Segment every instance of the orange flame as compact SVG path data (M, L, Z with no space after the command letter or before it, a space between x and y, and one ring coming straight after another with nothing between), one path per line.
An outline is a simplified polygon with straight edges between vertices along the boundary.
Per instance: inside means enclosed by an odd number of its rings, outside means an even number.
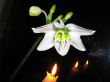
M79 67L78 66L78 60L75 64L75 68Z
M55 64L52 70L51 74L54 75L56 74L57 68L57 64Z

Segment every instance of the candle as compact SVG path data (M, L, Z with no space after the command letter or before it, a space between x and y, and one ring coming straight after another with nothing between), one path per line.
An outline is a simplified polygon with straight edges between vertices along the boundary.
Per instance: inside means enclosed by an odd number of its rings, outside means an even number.
M89 62L88 59L84 65L84 66L85 71L88 67Z
M47 76L41 81L43 82L56 82L58 77L59 76L55 76L57 69L57 64L55 64L53 68L51 73L47 72Z
M79 62L77 60L74 65L73 65L71 70L68 76L67 77L66 81L64 82L73 82L73 78L74 80L77 73L79 70Z
M78 72L79 68L78 69L79 64L78 60L73 67L73 69L72 67L73 72Z

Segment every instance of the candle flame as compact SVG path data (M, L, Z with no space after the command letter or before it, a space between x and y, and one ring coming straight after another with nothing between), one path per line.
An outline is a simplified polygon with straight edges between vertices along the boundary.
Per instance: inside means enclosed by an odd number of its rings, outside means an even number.
M89 61L87 60L85 64L88 65Z
M78 66L78 60L75 64L75 68L79 67Z
M51 75L55 75L57 70L57 64L55 64L53 68L51 73L53 74Z

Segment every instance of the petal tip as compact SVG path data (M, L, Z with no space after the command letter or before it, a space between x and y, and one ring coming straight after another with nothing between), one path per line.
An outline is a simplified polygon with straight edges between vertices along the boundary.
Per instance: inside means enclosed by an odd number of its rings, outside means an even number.
M93 30L92 29L91 34L93 34L97 31Z
M67 54L62 54L60 53L61 56L65 56Z
M66 52L57 50L57 52L60 56L64 56L68 53Z
M35 33L39 33L39 30L36 28L32 28L32 31Z
M97 32L95 31L94 29L93 33Z
M45 51L39 47L37 47L37 50L40 51Z
M35 28L32 28L32 30L35 34L36 33Z
M86 49L84 48L79 51L86 51Z
M60 51L56 51L58 52L60 56L63 56L67 55L67 52Z

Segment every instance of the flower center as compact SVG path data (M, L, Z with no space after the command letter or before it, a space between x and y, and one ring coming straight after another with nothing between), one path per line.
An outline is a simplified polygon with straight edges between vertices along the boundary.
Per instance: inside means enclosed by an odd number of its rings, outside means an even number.
M66 28L60 28L56 29L56 31L55 36L56 40L61 41L61 42L69 40L70 36L69 34L69 30Z

